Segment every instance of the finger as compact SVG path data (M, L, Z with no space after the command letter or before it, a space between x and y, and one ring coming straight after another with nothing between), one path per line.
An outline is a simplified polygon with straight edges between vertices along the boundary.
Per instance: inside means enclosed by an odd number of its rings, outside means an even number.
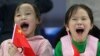
M23 48L21 47L17 49L19 50L18 51L21 53L23 52Z
M13 49L17 50L17 47L10 42L8 42L9 49Z

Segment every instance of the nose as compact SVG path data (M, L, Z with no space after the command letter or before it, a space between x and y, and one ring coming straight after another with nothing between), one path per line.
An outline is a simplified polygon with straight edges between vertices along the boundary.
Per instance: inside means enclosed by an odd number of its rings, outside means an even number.
M82 23L82 20L80 19L76 22L78 23Z
M78 25L82 25L82 20L78 20L77 23Z
M22 15L21 18L21 20L26 20L26 19L25 15Z

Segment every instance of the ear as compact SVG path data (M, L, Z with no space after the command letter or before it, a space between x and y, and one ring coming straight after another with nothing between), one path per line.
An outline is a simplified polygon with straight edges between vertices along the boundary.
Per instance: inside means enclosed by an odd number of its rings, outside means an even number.
M36 18L36 24L40 24L40 20L39 22L38 18Z
M95 24L91 24L91 28L89 29L92 29L94 25Z
M67 25L65 25L66 31L69 31L69 29Z
M69 31L69 28L67 26L66 31Z

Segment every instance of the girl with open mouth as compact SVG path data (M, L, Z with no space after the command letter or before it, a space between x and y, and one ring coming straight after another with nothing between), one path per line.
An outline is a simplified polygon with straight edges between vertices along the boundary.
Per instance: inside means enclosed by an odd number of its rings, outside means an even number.
M35 54L36 55L31 55L34 56L52 56L53 54L52 47L48 40L43 37L44 36L38 35L37 36L36 31L38 24L39 26L40 20L40 15L38 14L40 14L36 6L37 5L32 4L32 2L30 2L27 0L28 1L24 0L26 1L21 2L21 4L18 4L20 5L16 8L15 12L14 19L15 24L19 25L27 40L30 46ZM24 52L24 50L22 50L21 51L21 47L22 49L24 48L22 47L21 46L20 51L11 41L11 40L12 39L6 40L1 44L0 49L0 56L27 56L23 54ZM29 52L31 51L27 51L27 53Z
M57 45L55 49L55 56L100 56L100 50L99 46L100 48L100 43L97 38L89 34L89 33L91 30L93 26L93 16L92 12L90 8L83 4L76 4L72 6L68 9L68 10L65 16L65 22L66 32L68 32L68 35L61 37L61 38Z

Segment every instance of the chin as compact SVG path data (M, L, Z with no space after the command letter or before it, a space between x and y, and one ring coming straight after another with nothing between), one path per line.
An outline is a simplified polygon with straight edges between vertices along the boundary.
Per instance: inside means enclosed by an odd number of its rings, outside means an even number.
M80 42L84 42L86 40L82 39L81 38Z

